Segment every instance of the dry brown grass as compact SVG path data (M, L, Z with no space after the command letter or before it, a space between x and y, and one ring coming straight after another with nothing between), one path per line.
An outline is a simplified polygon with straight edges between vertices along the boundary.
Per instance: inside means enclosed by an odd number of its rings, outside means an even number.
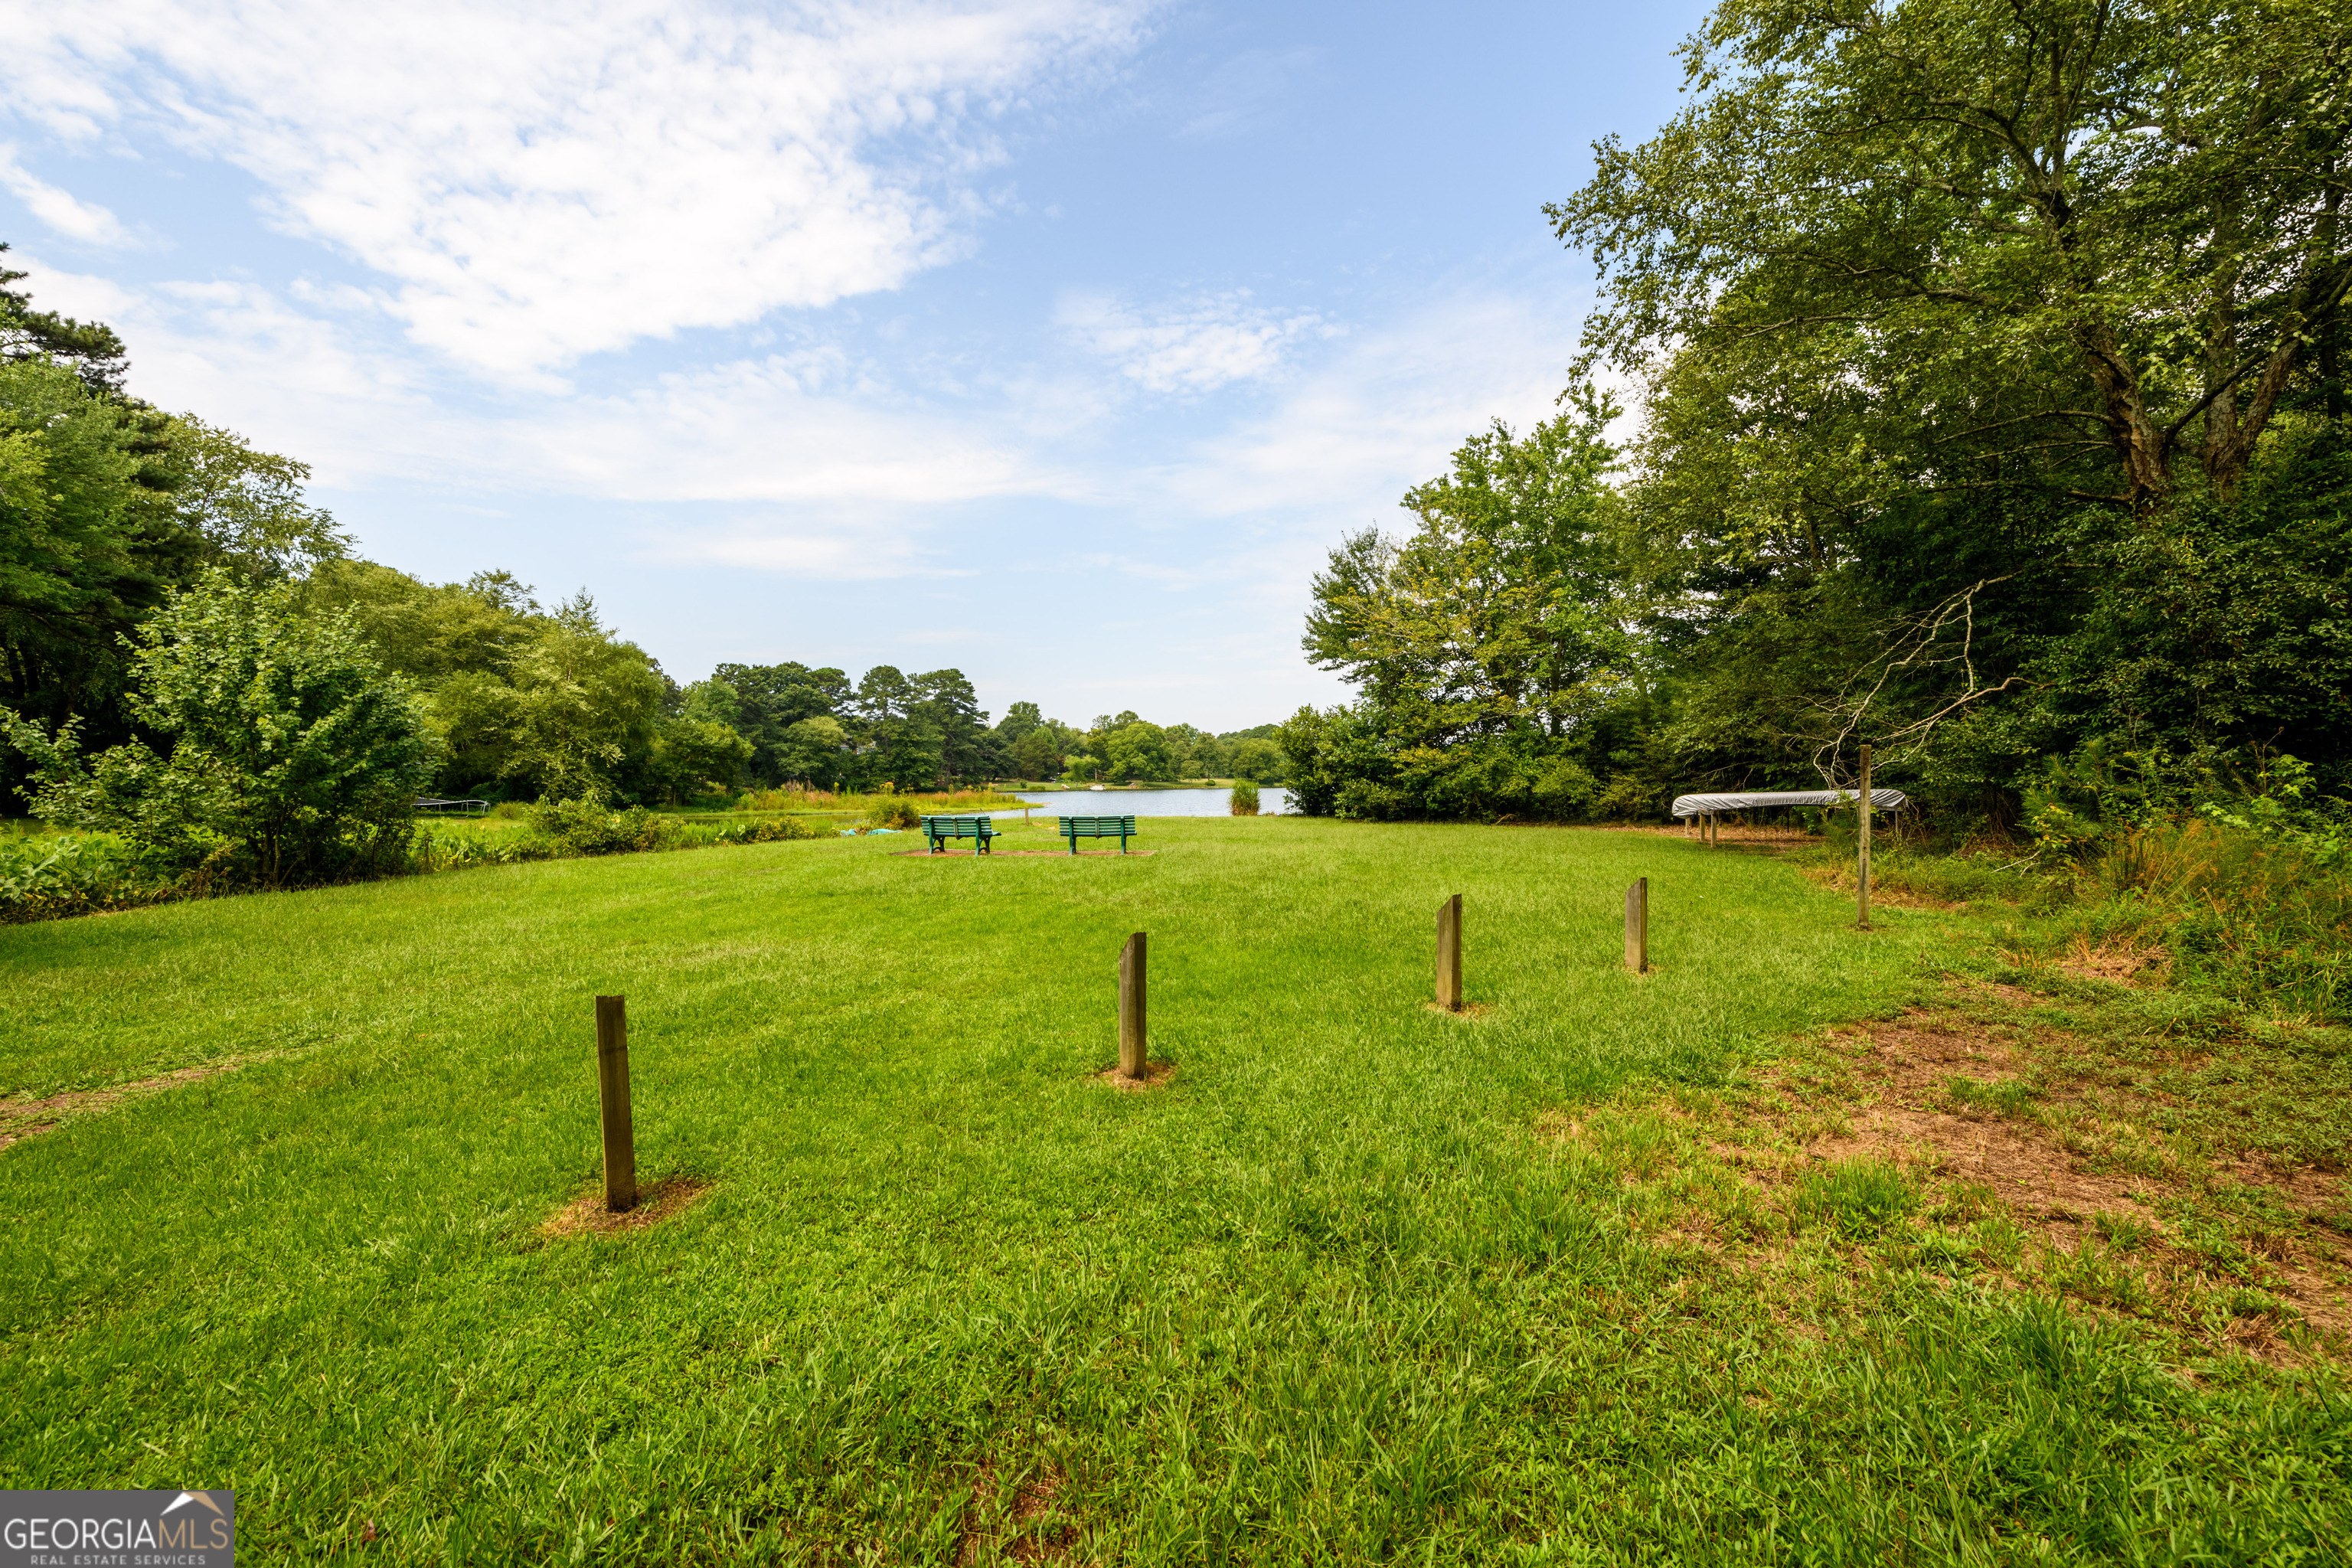
M169 1073L88 1090L68 1091L39 1099L0 1099L0 1150L15 1142L57 1128L67 1121L112 1110L122 1104L194 1081L220 1075L267 1058L274 1053L257 1053L181 1069Z
M2096 1073L2069 1073L2069 1064L2098 1048L2080 1037L2003 1015L2039 999L2011 986L1969 985L1964 1006L1907 1009L1900 1017L1825 1032L1811 1063L1769 1075L1746 1104L1734 1137L1711 1139L1708 1149L1762 1193L1786 1193L1813 1170L1864 1159L1893 1163L1921 1183L1928 1212L2004 1215L2041 1255L2021 1260L2095 1305L2128 1307L2139 1315L2186 1327L2203 1315L2210 1331L2242 1349L2275 1359L2287 1354L2282 1315L2255 1310L2213 1321L2206 1299L2246 1285L2277 1298L2339 1352L2352 1342L2352 1270L2334 1238L2347 1193L2341 1174L2248 1161L2217 1164L2155 1127L2156 1098L2117 1092ZM2285 1223L2236 1233L2250 1259L2217 1264L2210 1226L2199 1247L2188 1236L2216 1193L2242 1204L2245 1188L2258 1188Z
M955 1560L961 1568L993 1562L1027 1563L1068 1563L1079 1538L1076 1524L1060 1503L1066 1478L1051 1465L1038 1465L1009 1477L994 1460L983 1460L978 1467Z
M1173 1078L1177 1069L1175 1064L1165 1061L1147 1061L1142 1079L1130 1078L1124 1074L1116 1063L1106 1067L1091 1075L1092 1080L1124 1092L1143 1092L1166 1086Z
M540 1235L553 1241L585 1235L608 1235L643 1230L677 1215L710 1189L711 1182L684 1174L672 1174L640 1186L638 1203L630 1210L618 1214L606 1210L601 1184L579 1194L541 1226Z

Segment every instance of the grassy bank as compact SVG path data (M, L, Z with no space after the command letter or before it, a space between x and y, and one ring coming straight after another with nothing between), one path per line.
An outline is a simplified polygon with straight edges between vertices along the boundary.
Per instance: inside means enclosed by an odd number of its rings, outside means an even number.
M1653 835L1212 818L1152 820L1140 856L908 857L903 839L841 839L512 866L0 930L0 1089L17 1131L36 1100L61 1124L0 1149L0 1486L234 1486L257 1561L373 1552L396 1561L1342 1562L2325 1562L2352 1526L2352 1407L2310 1292L2263 1270L2325 1271L2308 1239L2237 1244L2246 1297L2179 1263L2178 1307L2095 1300L2069 1274L2000 1189L1871 1140L1890 1028L2016 1030L2016 1061L2098 1032L2095 983L1986 954L2004 916L1895 907L1869 937L1792 865ZM570 1235L560 1219L596 1176L591 996L628 995L640 1168L679 1205L642 1229ZM1152 1052L1176 1072L1146 1094L1111 1089L1115 953L1129 931L1150 931ZM2074 1078L2014 1064L1974 1077L1986 1128L2079 1127ZM2231 1043L2173 1024L2115 1025L2115 1060L2195 1038L2243 1076L2272 1048L2341 1060L2326 1031ZM1469 1018L1427 1009L1433 911L1465 894ZM1622 888L1651 878L1653 975L1618 966ZM2220 1123L2191 1128L2205 1163L2129 1179L2230 1185L2240 1142ZM2171 1263L2189 1224L2155 1203L2130 1258ZM2307 1173L2342 1152L2321 1125L2279 1158ZM1005 849L1057 846L1043 824L1008 834Z

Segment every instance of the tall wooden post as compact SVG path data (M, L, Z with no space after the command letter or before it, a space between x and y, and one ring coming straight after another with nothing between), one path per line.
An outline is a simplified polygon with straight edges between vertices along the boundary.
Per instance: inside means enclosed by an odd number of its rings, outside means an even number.
M1625 960L1627 967L1637 974L1646 973L1647 879L1643 878L1636 880L1627 889L1625 907Z
M623 1213L634 1207L637 1200L626 1035L625 997L598 995L595 1000L605 1200L608 1211Z
M1858 929L1870 931L1871 849L1874 810L1872 795L1872 746L1865 742L1860 746L1860 795L1858 823Z
M1148 1059L1146 1020L1147 974L1147 936L1139 931L1132 934L1121 951L1118 964L1119 999L1119 1071L1129 1079L1141 1079L1145 1077Z
M1450 1011L1460 1011L1463 1005L1461 951L1462 895L1456 894L1441 905L1437 917L1436 997L1438 1005Z

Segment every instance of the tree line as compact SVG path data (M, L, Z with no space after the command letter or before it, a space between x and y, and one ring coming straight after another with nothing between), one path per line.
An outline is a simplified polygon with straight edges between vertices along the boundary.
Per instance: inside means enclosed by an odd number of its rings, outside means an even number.
M1354 816L1607 816L1656 811L1675 789L1851 784L1859 743L1874 742L1879 772L1957 819L2050 825L2183 787L2352 789L2352 432L2347 432L2345 201L2352 24L2334 4L2126 0L1726 1L1686 44L1687 107L1645 142L1601 141L1591 180L1547 210L1558 237L1595 259L1602 282L1563 415L1521 434L1499 425L1464 444L1448 472L1404 497L1410 528L1349 538L1316 581L1305 648L1357 687L1352 703L1296 715L1283 729L1297 807ZM1626 389L1634 431L1612 444L1605 384Z
M1265 780L1279 773L1281 753L1263 731L1220 738L1187 725L1156 726L1130 712L1098 718L1086 730L1046 718L1035 702L1014 701L992 725L967 676L954 668L911 673L882 664L854 680L840 668L722 662L709 679L680 686L645 651L608 629L584 594L543 609L529 586L500 571L436 586L373 562L333 557L315 563L301 584L300 603L316 613L346 615L389 669L413 683L439 744L436 789L487 798L602 795L625 803L675 804L742 789L798 785L828 790L944 790L987 781L1229 777L1236 765Z

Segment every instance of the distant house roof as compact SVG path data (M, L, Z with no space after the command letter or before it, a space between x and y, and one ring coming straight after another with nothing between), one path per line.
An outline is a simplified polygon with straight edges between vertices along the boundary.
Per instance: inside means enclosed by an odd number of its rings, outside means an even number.
M1825 790L1685 795L1675 797L1671 814L1677 818L1768 806L1809 805L1850 805L1855 803L1858 792ZM1895 789L1874 789L1871 792L1873 804L1878 810L1899 811L1908 805L1906 795Z

